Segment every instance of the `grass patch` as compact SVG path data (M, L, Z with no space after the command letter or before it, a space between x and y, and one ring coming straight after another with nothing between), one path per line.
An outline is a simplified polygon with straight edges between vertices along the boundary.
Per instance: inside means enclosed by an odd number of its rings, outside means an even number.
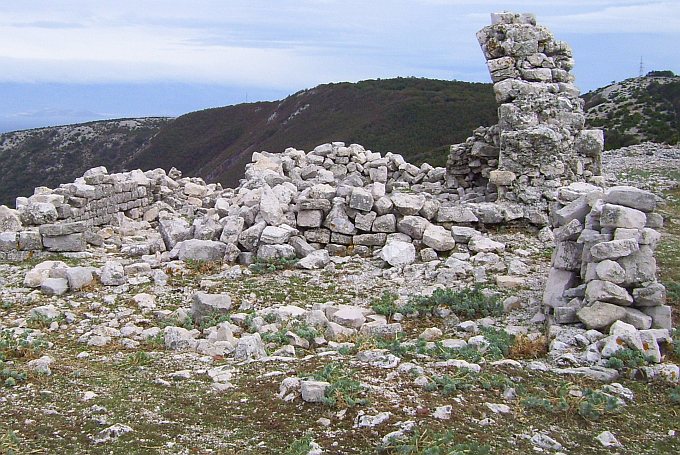
M435 432L428 429L421 430L417 429L407 438L393 440L386 446L379 449L377 453L390 454L425 455L486 455L491 453L491 449L487 446L479 444L475 442L457 442L455 435L452 431L440 432Z

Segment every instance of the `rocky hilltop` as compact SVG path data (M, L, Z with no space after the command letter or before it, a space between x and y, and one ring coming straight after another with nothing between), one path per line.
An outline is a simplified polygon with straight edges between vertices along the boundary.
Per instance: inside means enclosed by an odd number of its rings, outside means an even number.
M478 128L464 143L451 146L446 167L410 163L401 155L341 142L323 143L308 151L290 147L279 153L253 152L240 183L230 189L172 168L115 172L96 166L69 184L35 188L31 197L18 197L16 209L0 206L0 332L2 451L85 453L475 453L676 453L680 447L674 408L680 400L680 336L673 329L673 307L679 302L677 183L655 175L680 164L680 149L644 144L619 153L603 154L603 133L585 127L585 116L571 72L571 49L528 14L498 13L477 36L489 68L500 113L497 124ZM647 190L630 186L631 169L647 169Z
M92 122L90 123L36 129L0 134L0 202L8 204L18 195L30 193L37 185L54 186L81 176L85 169L101 165L107 166L113 170L123 170L136 153L149 145L162 126L171 122L170 118L142 118Z
M608 148L612 149L647 141L675 144L680 140L680 77L669 71L650 72L647 76L627 79L585 94L587 121L590 126L602 128L606 131Z

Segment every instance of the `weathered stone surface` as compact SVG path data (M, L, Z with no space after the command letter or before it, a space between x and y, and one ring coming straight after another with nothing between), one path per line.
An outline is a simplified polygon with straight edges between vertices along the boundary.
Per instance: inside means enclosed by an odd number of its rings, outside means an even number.
M588 213L590 212L591 208L588 204L585 197L583 196L571 202L564 207L560 209L555 213L556 219L556 224L559 226L563 226L573 220L583 220Z
M618 205L609 204L605 204L600 215L600 223L602 227L621 228L626 228L641 229L645 227L646 223L646 217L645 213L639 210Z
M388 241L386 245L382 249L379 257L389 264L394 267L400 267L414 263L416 259L416 250L412 243L400 241Z
M332 385L328 382L322 381L304 380L300 382L300 388L301 394L303 401L310 403L322 403L324 402L326 390Z
M230 216L226 216L219 221L222 226L222 231L219 240L224 243L235 243L239 240L239 235L243 232L244 224L244 219L239 216L234 215Z
M624 269L626 273L626 277L622 285L626 287L645 285L656 280L656 261L652 250L647 246L641 246L639 251L625 257L616 260Z
M505 249L505 244L500 242L495 241L487 237L474 237L469 240L468 247L471 251L476 253L481 252L485 253L488 252L503 252Z
M310 253L300 260L297 265L301 268L310 270L315 269L320 269L324 267L329 264L330 260L330 256L327 250L317 250Z
M436 219L437 222L472 223L480 221L470 208L459 206L443 206L439 208Z
M58 213L55 207L52 203L47 203L35 202L29 204L20 211L20 219L23 225L39 225L53 223L58 220Z
M653 193L630 186L616 186L609 189L606 193L604 199L607 203L619 205L647 212L655 211L656 205L656 198Z
M0 205L0 232L17 232L21 230L22 226L19 215L16 211L11 209L4 205Z
M222 242L207 240L190 239L181 242L177 244L178 257L181 260L214 261L222 261L226 252L226 245Z
M168 326L163 330L164 338L164 343L167 348L173 350L187 350L194 349L197 345L197 340L195 339L198 335L198 331L194 330L190 331L182 327Z
M191 237L191 227L187 221L180 219L173 219L171 220L163 220L159 221L159 230L168 251L169 250L173 249L177 243L182 241L187 240Z
M260 245L257 251L257 258L264 261L271 261L281 259L292 259L296 257L296 253L294 248L290 245L287 244L283 245L272 245L264 244Z
M324 222L324 226L334 232L347 235L352 235L356 233L356 229L354 225L347 215L347 214L344 208L344 204L340 203L338 204L334 204L325 221Z
M247 229L243 230L238 236L238 241L240 245L248 251L254 252L257 248L262 233L267 225L264 221L262 221L255 224Z
M66 270L66 277L68 281L69 288L74 291L79 290L93 283L94 279L93 274L90 268L86 267L71 267Z
M289 238L298 233L297 229L291 227L286 224L282 224L279 226L266 226L262 233L260 237L260 242L264 244L283 244L287 242Z
M621 240L615 240L599 243L591 247L590 253L595 260L601 261L607 259L616 259L627 256L639 251L639 246L637 241L633 239L625 239Z
M232 302L231 297L227 294L210 294L203 292L198 292L193 295L192 300L191 309L193 320L199 323L204 319L213 315L224 315L228 313L232 306Z
M86 247L85 239L81 233L74 233L76 234L71 234L51 237L43 236L43 246L50 251L57 252L76 252L85 251Z
M626 310L626 315L623 319L624 322L629 324L639 330L643 330L650 329L653 321L652 317L648 315L637 309L628 307L624 310Z
M234 360L244 360L257 359L266 356L266 351L259 332L252 335L243 335L238 341L234 353Z
M418 216L406 216L398 222L397 226L397 230L409 236L414 239L421 240L426 229L431 223L426 219L422 217Z
M53 271L62 270L65 277L65 270L68 269L68 265L61 261L53 261L45 261L38 264L25 275L23 282L24 286L34 288L39 287L44 280L50 277L50 275Z
M652 318L652 328L657 329L663 329L672 330L672 310L671 306L667 305L658 305L660 306L644 307L639 309L646 314Z
M600 302L594 302L592 305L584 307L577 311L577 318L589 329L601 330L608 327L616 321L625 319L626 313L625 308L610 303Z
M352 191L349 202L349 206L350 208L362 211L369 211L373 208L374 198L370 192L360 187L355 187Z
M404 216L411 215L417 215L423 207L425 200L425 196L422 194L410 194L397 192L391 194L390 198L396 209Z
M380 246L384 245L387 239L387 234L383 233L377 233L373 234L364 234L354 235L352 238L352 242L354 245L375 246Z
M601 280L608 281L617 284L622 284L625 280L625 270L616 262L608 259L597 263L596 267L596 271L597 277Z
M334 322L343 326L356 329L360 328L365 321L366 320L363 312L361 308L357 307L353 307L347 306L348 307L343 307L338 310L331 315L330 320Z
M581 266L581 262L583 247L582 245L572 241L565 241L561 242L557 242L553 255L553 267L564 270L579 270Z
M666 304L666 289L663 284L656 282L642 288L637 288L633 290L634 305L638 307L650 307L662 305Z
M432 248L437 251L449 251L454 248L455 242L450 232L441 226L431 224L424 230L422 240L424 244Z
M321 227L323 222L323 210L300 210L297 215L297 225L300 227L313 227L311 228ZM327 200L323 200L327 202ZM330 203L329 206L330 209Z
M100 274L100 279L103 285L108 286L117 286L125 284L127 281L125 274L124 269L121 263L114 261L107 261L103 267Z
M48 295L54 295L59 296L65 294L68 290L68 283L67 279L63 278L48 278L43 280L40 286L42 293Z
M269 185L265 185L263 188L259 204L259 213L267 224L276 226L281 223L283 218L283 211L280 203L275 193Z
M387 214L380 216L376 217L373 223L372 228L372 232L383 233L392 233L396 231L396 219L395 215L391 214Z
M589 282L586 289L586 298L591 302L599 301L617 304L617 305L628 306L632 305L633 299L627 291L626 289L608 281L598 280L594 280Z
M50 224L44 224L39 227L39 233L44 236L49 236L53 237L79 233L85 232L86 228L86 224L83 222L60 222L62 223Z

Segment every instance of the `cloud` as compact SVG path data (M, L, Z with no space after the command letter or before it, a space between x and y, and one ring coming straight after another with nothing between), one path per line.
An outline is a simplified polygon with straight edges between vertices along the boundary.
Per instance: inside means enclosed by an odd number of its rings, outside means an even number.
M257 85L295 90L324 82L392 76L454 77L462 79L472 74L479 75L473 80L487 80L485 67L474 36L475 31L489 23L489 12L508 9L535 12L540 20L559 35L610 33L632 36L641 32L672 34L680 40L680 2L653 0L535 0L503 2L487 0L307 0L285 1L244 0L197 0L190 2L175 0L127 0L109 1L63 0L59 2L26 0L8 3L0 13L0 81L80 82L84 83L113 82L179 81L218 84ZM672 40L667 39L659 44L673 47ZM588 52L588 46L575 52Z

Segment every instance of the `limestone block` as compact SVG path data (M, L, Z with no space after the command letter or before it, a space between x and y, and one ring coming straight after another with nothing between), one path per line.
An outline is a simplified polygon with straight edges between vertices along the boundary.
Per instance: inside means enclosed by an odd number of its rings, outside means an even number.
M651 212L655 210L656 206L656 198L653 193L630 186L616 186L609 189L605 194L604 200L608 203L627 207L639 210L645 212Z
M396 192L390 195L390 199L398 211L404 216L411 215L417 215L422 208L425 202L425 196L422 194L411 194Z
M430 224L423 233L422 240L425 245L432 248L437 251L448 251L454 248L455 242L450 232L441 226Z
M451 207L443 206L439 208L436 218L437 223L449 222L458 223L474 223L480 220L478 218L469 208L460 206L453 206Z
M220 314L224 315L228 313L232 306L232 298L227 294L210 294L202 292L197 292L192 296L191 313L194 321L199 323L204 319L214 314Z
M671 306L667 305L658 305L660 306L647 307L641 308L641 311L646 314L652 318L652 328L657 329L663 329L672 330L672 310Z
M181 242L177 244L178 256L180 260L216 261L222 261L226 252L226 244L217 241L207 240L190 239Z
M86 247L86 243L82 233L75 233L77 234L72 234L56 236L53 237L43 236L43 246L50 251L57 252L76 252L85 251Z
M642 288L637 288L633 290L633 296L635 307L650 307L662 305L666 304L666 290L663 284L656 282Z
M626 314L625 308L613 304L602 302L594 302L592 305L586 306L577 311L577 318L589 329L602 330L612 325L615 321L624 319Z
M349 201L349 207L356 210L365 211L369 211L373 206L374 200L372 194L368 191L360 187L355 187L352 191Z
M598 279L611 282L617 284L622 284L625 280L625 270L616 262L608 259L598 263L597 264L595 269Z
M356 228L363 231L371 231L372 229L373 223L377 216L376 212L369 212L365 214L357 213L354 219L354 223Z
M257 252L257 259L265 261L270 261L282 259L292 259L296 257L295 249L290 245L273 245L263 244L258 247Z
M391 214L387 214L380 216L376 217L373 223L372 228L372 232L385 233L394 233L396 230L396 219L395 215Z
M558 269L575 271L580 269L583 245L577 243L572 241L566 241L562 242L557 242L553 255L553 266Z
M593 302L597 301L611 303L623 306L629 306L633 304L633 299L627 291L626 289L608 281L594 280L589 282L586 289L586 297L589 302Z
M634 239L623 239L621 240L615 240L599 243L590 248L590 254L595 260L600 261L607 259L617 259L628 256L640 250L638 242Z
M416 259L416 249L412 243L399 241L389 241L382 249L379 257L389 264L394 267L400 267L414 263Z
M323 220L323 210L300 210L297 215L297 225L300 227L310 227L314 228L321 227ZM330 208L330 202L329 205L329 210ZM327 200L323 200L327 202Z
M627 228L642 229L646 223L646 217L645 213L639 210L619 205L605 204L600 215L600 223L602 227L621 228Z
M330 263L330 256L327 250L323 249L314 251L308 254L302 259L298 261L297 266L304 269L310 270L323 268Z
M366 234L354 235L351 242L355 245L374 246L380 246L384 245L387 239L387 235L384 233L376 233L372 234Z
M260 242L263 244L283 244L287 242L290 238L298 233L297 229L291 227L285 224L278 226L266 226L262 233L260 237Z
M406 216L397 223L397 228L398 232L404 233L412 238L417 240L421 240L425 231L430 224L428 220L422 217L418 216Z
M18 212L15 210L13 210L4 205L0 205L0 232L17 232L21 230L22 226Z

